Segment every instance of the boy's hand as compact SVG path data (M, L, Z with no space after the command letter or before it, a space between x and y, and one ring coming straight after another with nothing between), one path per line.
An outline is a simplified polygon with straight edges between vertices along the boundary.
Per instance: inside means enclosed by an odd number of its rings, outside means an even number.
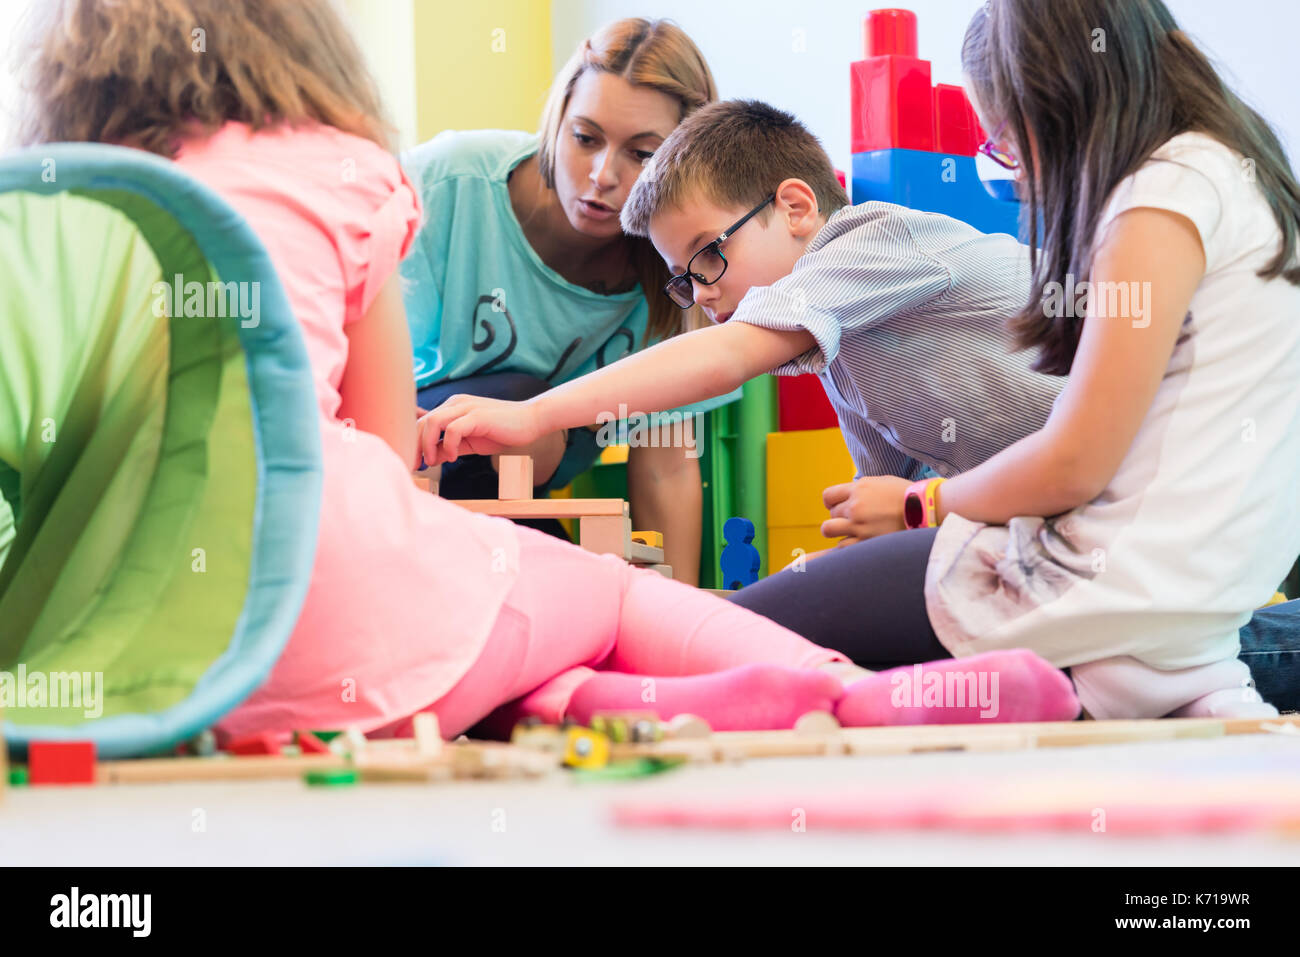
M821 525L821 534L828 538L846 537L851 541L858 541L906 529L903 513L905 491L911 483L906 479L891 476L862 478L853 482L830 486L823 492L823 500L832 517Z
M425 464L430 466L456 461L460 454L494 454L506 449L528 446L542 434L536 407L529 402L514 402L470 395L454 395L418 421L419 445Z

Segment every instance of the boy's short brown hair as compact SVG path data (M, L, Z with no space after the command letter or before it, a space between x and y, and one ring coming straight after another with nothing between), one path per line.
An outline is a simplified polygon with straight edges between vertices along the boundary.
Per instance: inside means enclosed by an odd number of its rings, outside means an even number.
M651 218L665 209L678 207L691 199L701 199L726 207L747 208L757 205L787 178L804 180L815 193L820 212L827 217L850 202L820 141L790 114L757 100L729 100L706 105L686 118L662 144L647 163L623 207L620 221L626 234L646 236Z

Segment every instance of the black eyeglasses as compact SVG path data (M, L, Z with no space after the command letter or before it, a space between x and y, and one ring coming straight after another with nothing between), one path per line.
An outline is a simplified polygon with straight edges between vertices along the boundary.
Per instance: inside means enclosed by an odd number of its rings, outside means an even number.
M752 217L774 200L775 195L771 194L715 239L698 250L691 258L684 272L669 279L662 290L681 309L690 308L694 303L693 280L705 285L711 285L719 281L726 270L728 263L720 247L730 236Z

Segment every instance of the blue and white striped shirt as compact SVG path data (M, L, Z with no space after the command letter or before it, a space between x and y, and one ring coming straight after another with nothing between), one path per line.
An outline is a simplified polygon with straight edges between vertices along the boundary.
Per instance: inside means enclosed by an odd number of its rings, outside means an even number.
M837 210L811 242L791 273L770 286L749 289L731 319L777 330L807 329L818 346L771 371L779 375L818 373L837 414L859 477L885 475L919 478L930 468L945 478L968 470L1042 426L1065 379L1032 372L1033 352L1016 352L1005 323L1025 303L1030 285L1029 250L1008 234L983 234L960 220L886 203L870 202Z

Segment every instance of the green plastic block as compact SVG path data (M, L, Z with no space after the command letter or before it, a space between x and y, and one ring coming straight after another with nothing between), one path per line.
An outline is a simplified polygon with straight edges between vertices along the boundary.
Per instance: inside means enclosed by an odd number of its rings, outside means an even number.
M357 769L347 768L316 770L307 772L304 777L307 784L311 786L333 787L355 785L361 779Z

